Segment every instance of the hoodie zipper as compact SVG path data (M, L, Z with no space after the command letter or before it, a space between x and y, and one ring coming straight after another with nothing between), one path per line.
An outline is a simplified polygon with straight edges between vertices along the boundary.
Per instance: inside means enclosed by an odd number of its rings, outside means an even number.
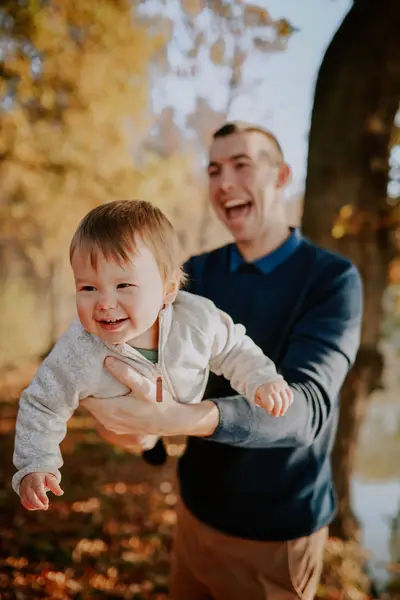
M150 366L153 371L156 371L156 402L160 403L163 399L163 381L161 361L162 335L162 319L163 315L160 312L159 319L159 329L158 352L158 359L156 363L154 363L142 355L138 350L133 347L128 346L129 350L118 351L114 346L109 348L116 352L122 356L127 356L134 359L134 360ZM131 355L131 350L135 351L134 352L134 356Z
M162 377L160 374L156 379L156 402L160 403L161 401L162 403L163 395L163 388Z
M158 348L158 354L156 366L159 374L156 378L156 402L161 403L163 398L163 384L161 364L161 353L162 343L161 345L162 337L162 323L163 315L162 310L159 315L159 325Z

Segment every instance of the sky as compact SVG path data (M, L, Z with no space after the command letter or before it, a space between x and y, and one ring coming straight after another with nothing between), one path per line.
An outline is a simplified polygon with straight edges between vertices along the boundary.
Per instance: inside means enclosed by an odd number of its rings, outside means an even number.
M274 20L285 16L298 30L291 38L285 51L261 56L257 54L249 60L246 70L246 80L251 81L258 77L262 83L253 86L234 103L228 117L258 123L273 131L282 145L286 159L292 167L293 179L288 191L290 197L296 196L303 191L305 181L309 132L315 81L326 48L352 4L351 0L260 0L256 3L267 9ZM209 99L214 108L221 108L226 101L226 89L223 78L215 70L211 71L204 69L201 75L193 82L184 83L171 78L164 83L155 98L155 109L159 110L168 103L176 107L183 124L184 115L193 110L196 95L203 95Z
M252 98L233 107L232 117L236 118L257 112L257 119L276 134L283 148L286 159L292 167L293 173L292 192L303 190L305 180L308 145L308 134L310 126L315 82L324 53L331 39L351 6L350 0L267 0L263 3L267 8L274 19L284 16L301 31L294 34L290 40L288 47L284 52L275 54L264 62L264 83L258 93L256 101Z

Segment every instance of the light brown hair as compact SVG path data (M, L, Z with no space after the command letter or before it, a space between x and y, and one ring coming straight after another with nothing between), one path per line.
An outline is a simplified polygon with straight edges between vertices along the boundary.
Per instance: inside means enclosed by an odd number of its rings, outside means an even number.
M185 280L185 275L182 269L181 251L177 235L171 223L160 209L148 202L139 200L110 201L91 210L81 221L72 239L70 246L70 261L77 248L89 253L92 267L97 269L98 257L99 253L103 255L106 260L113 260L117 262L129 262L131 254L136 252L136 240L138 235L152 253L160 270L161 275L164 281L173 277L175 272L180 271L180 281L182 285Z

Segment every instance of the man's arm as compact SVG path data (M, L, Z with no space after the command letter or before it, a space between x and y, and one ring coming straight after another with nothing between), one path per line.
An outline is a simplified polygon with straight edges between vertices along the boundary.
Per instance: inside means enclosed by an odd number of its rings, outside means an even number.
M355 267L349 266L330 279L324 289L317 289L314 302L292 330L283 359L279 366L279 371L290 385L294 395L293 404L285 415L279 418L274 418L261 409L252 405L246 398L240 396L212 399L219 411L219 422L215 430L207 439L244 447L261 447L282 446L293 447L310 445L324 426L331 413L346 375L354 361L359 344L362 316L362 285L360 277ZM194 435L205 436L200 432Z

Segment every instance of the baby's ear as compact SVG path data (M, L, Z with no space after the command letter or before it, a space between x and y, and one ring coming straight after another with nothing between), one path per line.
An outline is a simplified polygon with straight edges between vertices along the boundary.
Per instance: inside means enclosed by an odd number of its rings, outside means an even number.
M180 272L176 271L165 283L164 300L164 305L173 303L176 298L180 285Z

